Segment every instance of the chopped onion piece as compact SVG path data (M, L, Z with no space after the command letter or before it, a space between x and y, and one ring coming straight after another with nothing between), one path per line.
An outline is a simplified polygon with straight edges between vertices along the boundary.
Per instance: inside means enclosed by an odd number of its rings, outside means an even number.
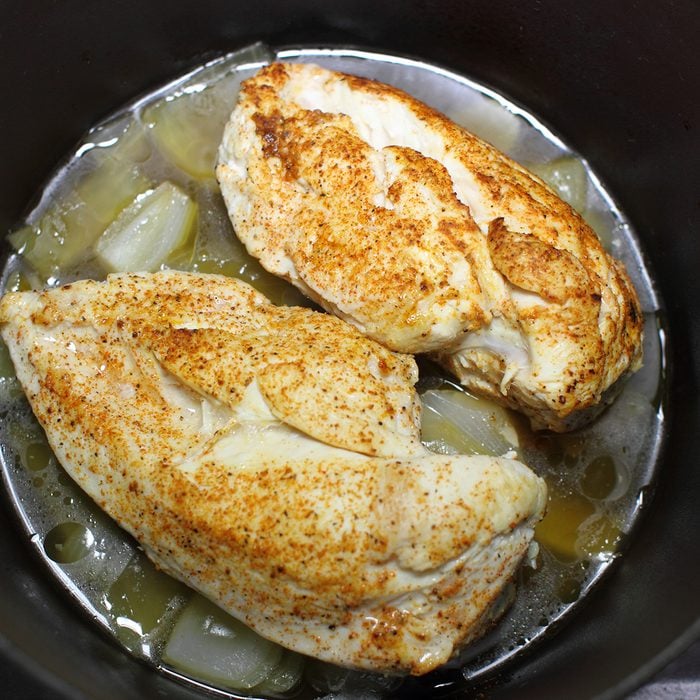
M483 454L501 456L518 447L517 433L507 410L493 403L483 399L478 400L462 390L454 389L431 389L421 395L423 405L422 438L427 447L433 451L445 454Z
M115 145L98 149L100 156L90 152L86 158L93 156L92 163L85 172L81 174L73 190L63 196L57 197L34 218L31 225L27 225L9 236L10 242L45 280L57 272L78 263L82 260L105 229L138 194L151 186L150 180L142 173L139 164L135 162L137 154L143 154L143 149L148 146L143 131L131 125L119 138Z
M44 280L48 279L60 269L64 269L78 262L103 231L104 225L75 192L49 207L36 223L25 226L9 235L8 238L11 244Z
M190 86L178 94L165 98L148 108L144 114L144 121L151 130L154 141L165 157L184 172L195 178L205 180L214 178L217 153L225 125L235 104L236 95L239 85L233 76L224 76L212 85L205 87L201 84Z
M255 687L254 691L256 694L279 694L287 692L291 690L299 684L301 680L305 663L305 657L297 653L287 650L285 650L279 664L265 681Z
M594 230L606 251L611 252L613 247L614 234L619 231L618 226L612 219L609 211L603 212L588 208L582 214L584 219L589 226Z
M562 199L568 203L578 212L582 212L586 206L588 183L587 173L583 164L579 159L572 157L563 157L541 164L531 164L528 168L547 183L558 195Z
M248 689L263 683L275 673L283 658L283 648L261 637L240 622L232 618L203 597L196 595L184 609L173 629L163 652L162 661L172 668L202 681L229 688Z
M460 105L448 113L449 118L466 129L505 153L509 153L518 142L522 120L494 99L485 96L481 96L465 105Z
M103 233L95 247L97 258L108 271L115 272L155 271L160 268L190 241L197 213L197 206L187 195L170 182L164 182L155 189L138 195L134 200Z
M104 159L97 168L84 177L76 188L78 194L101 225L100 232L116 218L119 214L138 194L151 186L150 180L141 173L138 165L130 163L125 164L117 159L110 157ZM92 242L81 238L83 245Z

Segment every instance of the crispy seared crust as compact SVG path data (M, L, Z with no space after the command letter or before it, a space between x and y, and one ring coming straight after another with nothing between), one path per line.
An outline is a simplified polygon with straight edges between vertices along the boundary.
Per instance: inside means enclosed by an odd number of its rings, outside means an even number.
M636 294L621 264L609 257L585 221L536 177L495 149L400 90L373 81L300 64L272 64L244 83L239 100L224 134L217 173L236 233L267 269L293 282L316 301L392 349L404 352L430 352L468 387L527 413L534 426L563 430L590 416L624 376L641 365L642 316Z

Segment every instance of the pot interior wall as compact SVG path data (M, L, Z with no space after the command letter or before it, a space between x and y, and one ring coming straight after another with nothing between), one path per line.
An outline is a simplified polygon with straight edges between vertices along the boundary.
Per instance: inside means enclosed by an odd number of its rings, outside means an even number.
M539 115L590 161L640 233L665 306L666 328L672 356L666 401L669 429L659 486L621 564L578 616L506 676L496 679L489 692L498 697L586 697L622 694L662 664L698 631L700 559L697 555L700 510L694 504L700 488L696 457L700 450L700 347L699 202L697 185L700 181L697 29L700 25L700 6L692 0L661 2L640 12L631 1L612 3L598 0L573 6L552 1L525 4L507 0L420 2L263 0L250 4L221 0L190 2L66 2L37 5L13 1L6 3L2 29L4 52L0 80L5 106L1 114L0 228L7 230L17 221L48 174L89 125L135 95L209 56L262 39L273 45L324 44L356 45L422 57L489 84ZM55 589L19 539L19 532L5 503L0 514L4 596L0 597L0 634L9 655L1 674L7 682L48 684L67 697L150 698L162 692L173 698L195 697L193 691L178 687L125 656L81 617ZM14 669L18 660L28 675Z

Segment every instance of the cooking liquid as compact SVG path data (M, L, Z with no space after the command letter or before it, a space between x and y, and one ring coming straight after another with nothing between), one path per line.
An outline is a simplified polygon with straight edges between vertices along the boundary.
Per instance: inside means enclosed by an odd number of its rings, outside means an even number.
M586 164L532 116L487 89L429 65L388 56L346 50L292 50L275 53L265 46L255 45L203 67L131 105L91 131L43 192L39 203L13 238L23 255L10 255L3 272L4 288L13 290L60 284L85 277L102 278L105 274L89 250L104 229L137 194L167 179L182 188L198 205L197 227L190 247L170 264L178 268L233 275L252 284L278 304L310 304L296 289L265 272L234 238L213 174L216 147L241 82L270 60L313 61L332 69L373 77L401 87L488 140L550 182L596 229L607 248L625 263L639 293L646 320L644 368L631 379L615 403L592 425L569 435L532 434L522 418L507 413L520 458L548 481L549 511L535 533L540 546L537 568L522 567L515 590L509 588L503 604L513 603L494 630L436 672L420 679L404 680L340 669L287 652L265 652L277 664L264 681L227 683L224 675L180 667L168 639L191 605L201 605L189 589L156 570L133 541L88 499L58 465L15 380L5 348L0 347L0 407L4 478L25 529L54 575L86 610L128 650L174 676L221 694L279 695L299 686L296 680L304 673L301 698L342 691L344 697L391 695L400 686L418 693L482 677L531 645L586 595L621 551L652 481L664 419L660 400L663 365L663 331L658 322L657 302L631 229ZM481 451L466 427L432 413L423 426L426 445L441 451ZM444 391L448 397L462 390L431 363L421 363L420 390ZM466 407L464 422L472 420Z

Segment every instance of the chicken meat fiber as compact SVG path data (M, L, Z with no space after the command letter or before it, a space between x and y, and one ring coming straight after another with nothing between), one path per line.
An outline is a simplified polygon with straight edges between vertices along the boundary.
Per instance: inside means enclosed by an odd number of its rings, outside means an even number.
M420 443L420 403L413 386L418 374L413 358L390 351L333 316L301 308L277 307L245 283L221 276L169 271L155 273L111 275L105 282L83 281L45 291L8 293L0 302L0 327L26 395L61 464L90 497L134 537L158 566L196 589L262 635L296 651L343 665L380 671L422 674L445 662L460 647L489 629L501 591L532 546L533 528L542 515L546 499L545 483L516 459L436 455Z
M437 112L398 89L368 79L333 72L312 64L274 64L265 67L244 83L221 143L217 175L236 234L267 270L292 282L315 301L395 352L428 353L457 376L466 388L527 414L533 427L565 431L591 419L618 391L621 379L641 366L642 315L636 293L621 263L606 253L592 229L539 178Z

